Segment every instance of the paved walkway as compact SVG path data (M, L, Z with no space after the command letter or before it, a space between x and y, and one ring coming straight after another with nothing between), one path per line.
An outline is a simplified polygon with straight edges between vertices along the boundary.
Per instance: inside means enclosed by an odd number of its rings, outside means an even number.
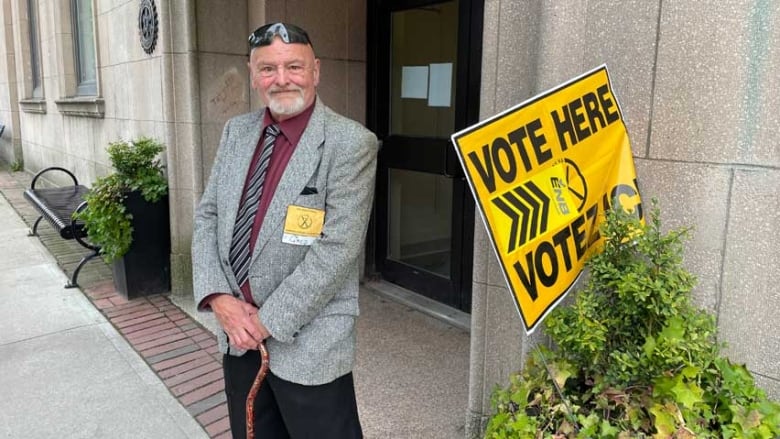
M25 173L13 173L0 169L0 299L0 391L0 437L137 438L230 438L219 353L212 333L171 301L168 295L156 295L127 301L115 292L109 267L98 259L86 263L79 276L80 289L66 289L62 287L86 250L75 242L62 240L46 223L39 226L40 239L26 236L27 229L38 216L21 195L32 177ZM367 438L462 438L466 411L469 337L468 333L367 291L362 291L357 360L355 374L361 420Z
M0 302L0 372L0 437L17 438L140 438L205 438L209 436L159 379L123 337L139 333L141 324L130 323L130 307L104 289L92 289L93 303L100 303L110 318L100 313L79 289L65 289L66 277L49 252L37 239L26 236L27 227L5 198L0 197ZM167 298L151 298L144 306L166 307ZM181 311L165 308L175 326ZM118 331L113 324L125 322L123 333Z

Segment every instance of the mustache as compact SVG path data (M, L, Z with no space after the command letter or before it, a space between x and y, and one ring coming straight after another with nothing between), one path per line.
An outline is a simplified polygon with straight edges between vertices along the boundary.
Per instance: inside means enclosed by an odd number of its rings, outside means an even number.
M291 85L286 87L274 86L270 87L268 90L269 93L287 92L292 91L302 92L303 91L302 87L300 87L295 85Z

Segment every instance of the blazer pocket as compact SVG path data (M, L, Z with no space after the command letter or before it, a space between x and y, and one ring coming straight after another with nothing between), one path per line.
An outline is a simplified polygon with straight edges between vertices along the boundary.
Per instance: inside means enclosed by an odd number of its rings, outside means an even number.
M324 194L319 193L307 194L302 194L298 196L292 204L299 206L323 210L324 209L325 203L325 198Z

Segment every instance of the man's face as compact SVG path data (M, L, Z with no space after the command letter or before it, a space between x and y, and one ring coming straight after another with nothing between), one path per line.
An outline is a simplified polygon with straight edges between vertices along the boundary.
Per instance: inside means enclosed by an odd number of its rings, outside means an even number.
M276 120L280 121L297 115L313 103L316 93L316 88L319 82L319 60L315 58L313 50L310 45L294 43L286 44L277 36L270 45L254 48L251 53L249 64L252 88L256 90L263 102L269 109Z

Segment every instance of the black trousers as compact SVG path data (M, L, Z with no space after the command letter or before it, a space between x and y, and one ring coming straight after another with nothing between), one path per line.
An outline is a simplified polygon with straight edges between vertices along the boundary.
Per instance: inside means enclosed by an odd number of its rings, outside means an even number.
M358 415L352 373L345 375L329 383L316 386L306 386L283 380L269 372L259 391L255 401L255 415L254 428L256 439L302 439L306 438L329 439L358 439L363 437ZM224 355L223 366L225 385L232 436L235 439L242 439L246 437L246 398L260 366L260 356L258 351L250 351L240 357Z

